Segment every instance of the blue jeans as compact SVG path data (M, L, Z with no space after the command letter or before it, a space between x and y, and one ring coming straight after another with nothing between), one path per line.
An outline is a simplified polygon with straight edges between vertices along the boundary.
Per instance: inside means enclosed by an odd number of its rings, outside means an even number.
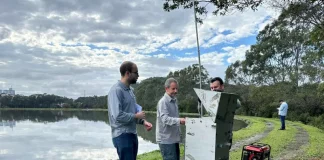
M138 149L138 139L136 134L128 133L124 133L119 136L114 138L113 139L113 144L116 149L120 160L136 160Z
M180 160L180 154L179 143L176 143L172 144L159 144L160 151L162 156L163 160Z
M285 129L285 116L281 116L280 114L281 125L281 129Z

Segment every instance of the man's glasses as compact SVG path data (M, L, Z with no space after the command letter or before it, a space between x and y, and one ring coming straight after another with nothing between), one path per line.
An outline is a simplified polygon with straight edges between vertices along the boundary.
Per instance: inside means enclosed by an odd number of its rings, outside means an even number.
M135 73L133 74L139 75L139 73L137 72L129 72L131 73Z

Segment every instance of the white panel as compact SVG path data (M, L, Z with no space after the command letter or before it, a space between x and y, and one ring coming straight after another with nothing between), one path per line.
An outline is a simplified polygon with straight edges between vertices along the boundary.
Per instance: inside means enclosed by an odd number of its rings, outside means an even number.
M201 118L186 118L186 131L185 152L185 159L188 160L210 160L214 159L215 156L216 130L215 124L211 118L212 117L203 117Z
M200 100L201 100L202 104L206 110L210 115L212 118L213 116L213 120L215 123L215 119L217 112L218 108L220 99L221 97L221 92L218 92L205 90L194 88L195 91Z

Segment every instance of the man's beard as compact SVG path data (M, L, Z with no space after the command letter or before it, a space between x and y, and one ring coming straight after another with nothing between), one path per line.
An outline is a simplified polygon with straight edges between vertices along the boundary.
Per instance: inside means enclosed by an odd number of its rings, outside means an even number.
M136 84L137 80L135 79L130 79L128 80L129 84Z

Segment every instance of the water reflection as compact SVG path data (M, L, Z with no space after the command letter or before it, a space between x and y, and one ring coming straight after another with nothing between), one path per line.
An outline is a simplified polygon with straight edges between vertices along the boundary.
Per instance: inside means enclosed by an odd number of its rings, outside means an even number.
M22 159L26 160L39 159L65 159L74 160L111 159L117 159L117 155L112 143L111 136L111 129L108 120L108 113L103 111L0 111L0 159L5 160ZM137 129L139 137L139 154L158 149L158 147L155 143L155 128L154 126L150 132L147 132L142 125L138 125ZM156 120L156 114L147 114L145 118L155 126ZM246 124L241 121L234 121L234 131L246 126ZM182 133L185 133L185 127L181 126ZM183 142L185 137L181 137Z
M0 126L7 126L11 128L15 127L16 125L16 121L15 120L11 121L10 120L4 121L5 120L1 121L0 122Z
M0 111L0 160L30 160L39 159L44 160L53 159L57 160L64 159L74 160L113 159L117 159L117 155L111 139L111 129L108 123L107 112L86 111L4 111ZM139 154L158 149L157 145L139 137Z

